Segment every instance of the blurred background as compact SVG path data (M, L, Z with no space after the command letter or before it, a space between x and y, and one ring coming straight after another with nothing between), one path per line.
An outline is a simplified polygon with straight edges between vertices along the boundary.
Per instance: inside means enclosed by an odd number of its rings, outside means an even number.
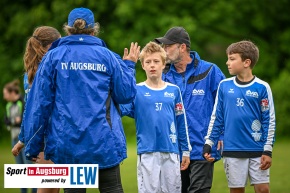
M1 0L0 5L0 85L2 89L5 84L15 79L23 80L24 69L23 64L23 55L26 41L30 36L35 28L42 25L47 25L55 27L64 34L62 28L63 24L67 22L67 16L74 7L87 7L94 12L96 21L100 23L101 29L99 37L105 41L109 48L122 56L124 48L129 46L131 42L138 42L142 47L147 43L157 37L163 36L170 27L177 26L183 26L190 34L192 45L192 49L198 52L202 59L215 63L221 68L225 75L229 77L226 65L227 58L225 51L229 44L242 40L251 40L260 48L260 58L253 71L255 75L269 83L272 89L274 98L277 122L277 141L281 138L290 138L290 103L287 99L290 99L290 17L289 10L290 0L234 0L230 1L224 0L215 1L209 0L198 1L190 0L137 0L76 0L72 1L54 0L19 0L15 1ZM0 102L0 139L11 137L3 122L6 103L3 99L3 95L1 91ZM135 137L135 129L133 119L123 118L125 130L128 141ZM145 80L145 75L138 61L136 76L138 82Z

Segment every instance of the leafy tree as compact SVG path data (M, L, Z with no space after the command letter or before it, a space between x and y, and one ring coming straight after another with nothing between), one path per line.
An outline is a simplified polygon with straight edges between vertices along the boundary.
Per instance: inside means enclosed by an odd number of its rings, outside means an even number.
M73 1L51 0L20 0L16 1L1 0L0 5L0 52L0 69L2 73L0 83L2 87L7 82L16 78L23 79L23 63L22 59L26 41L36 27L42 25L49 25L55 27L64 35L62 28L70 11L76 7L88 7L94 12L96 21L100 22L101 30L99 37L103 39L112 50L122 55L124 47L129 47L130 42L137 42L142 46L157 37L163 36L170 27L177 26L184 26L191 36L192 49L198 52L202 58L217 64L228 77L229 75L225 63L227 59L225 52L228 45L241 40L248 39L256 43L260 50L260 59L254 70L254 74L273 85L273 91L276 108L277 126L280 126L277 130L278 135L290 136L290 130L286 130L290 125L286 120L281 118L290 114L283 98L290 95L282 85L286 85L290 64L290 33L288 7L290 7L290 1L286 0L273 1L269 0L239 0L229 1L223 0L217 1L205 0L201 1L183 0L157 0L153 1L143 0L134 1L130 0L79 0ZM134 125L131 120L124 118L128 135L134 135ZM136 68L137 82L143 81L146 77L138 62ZM3 117L5 104L3 99L0 103L0 117Z

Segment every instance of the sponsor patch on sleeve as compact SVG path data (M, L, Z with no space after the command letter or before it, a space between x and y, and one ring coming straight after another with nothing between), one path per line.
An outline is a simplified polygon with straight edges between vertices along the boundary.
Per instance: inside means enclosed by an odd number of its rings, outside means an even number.
M175 113L176 115L180 115L183 114L183 104L181 103L177 103L175 106Z
M261 101L261 108L262 112L269 110L269 102L267 98L263 99Z

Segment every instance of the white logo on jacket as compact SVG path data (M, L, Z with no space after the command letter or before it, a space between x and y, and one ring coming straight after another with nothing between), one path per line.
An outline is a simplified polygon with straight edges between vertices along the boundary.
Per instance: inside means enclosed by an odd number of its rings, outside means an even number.
M192 91L192 95L205 95L205 91L202 89L195 89Z
M253 90L253 92L249 90L246 91L246 96L248 96L258 98L259 97L258 92L254 92Z

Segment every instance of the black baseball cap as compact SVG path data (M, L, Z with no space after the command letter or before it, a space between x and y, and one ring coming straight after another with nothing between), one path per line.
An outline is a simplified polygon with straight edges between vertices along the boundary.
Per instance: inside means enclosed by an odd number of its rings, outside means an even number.
M170 28L163 37L156 38L154 39L156 43L168 45L178 43L182 43L186 44L186 45L189 49L191 44L189 35L183 27L172 27L174 28Z

